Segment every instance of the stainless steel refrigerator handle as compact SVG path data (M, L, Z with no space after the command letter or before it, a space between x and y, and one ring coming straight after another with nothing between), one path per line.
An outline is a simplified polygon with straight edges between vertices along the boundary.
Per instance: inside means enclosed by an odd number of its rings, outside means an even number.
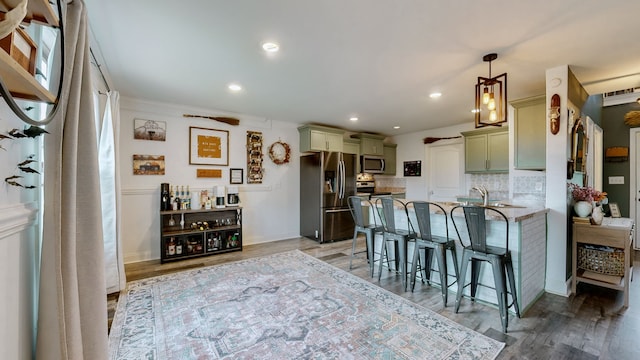
M344 199L345 192L346 172L346 167L343 159L342 161L341 159L340 164L342 169L341 172L341 187L340 192L341 190L340 198L343 199Z
M325 210L325 213L335 213L344 212L348 212L351 210L347 208L345 209L329 210Z

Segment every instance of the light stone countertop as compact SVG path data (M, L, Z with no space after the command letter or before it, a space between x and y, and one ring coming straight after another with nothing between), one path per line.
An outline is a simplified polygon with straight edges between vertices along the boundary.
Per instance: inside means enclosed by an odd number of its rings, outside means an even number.
M532 205L520 206L516 204L512 207L508 206L500 207L501 206L496 207L488 206L503 213L510 222L519 222L541 213L547 213L549 209L539 205ZM460 204L456 202L434 202L443 207L446 213L450 214L451 209ZM487 219L500 220L504 221L497 213L490 211L486 213ZM405 203L412 201L408 199L395 199ZM462 210L456 210L456 214L460 214L462 217ZM503 204L510 204L507 202L500 202ZM434 211L435 214L441 211L438 211Z

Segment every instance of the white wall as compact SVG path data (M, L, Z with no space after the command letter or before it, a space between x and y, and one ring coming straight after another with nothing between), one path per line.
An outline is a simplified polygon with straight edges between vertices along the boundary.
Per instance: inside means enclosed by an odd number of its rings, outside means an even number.
M426 155L426 147L424 143L424 138L429 137L451 137L460 136L461 132L475 129L472 117L469 123L412 133L394 136L387 139L388 142L394 143L398 144L396 156L396 177L403 177L403 162L406 161L422 160L422 176L418 177L405 177L406 185L406 195L407 199L423 200L429 199L428 194L429 164Z
M36 202L39 196L40 186L36 189L24 189L9 185L3 180L0 185L0 246L0 347L3 359L32 359L34 340L34 322L36 318L35 301L36 293L35 289L39 259L38 239L36 221ZM0 143L4 150L0 149L0 178L4 180L8 176L19 175L26 177L17 180L25 184L39 185L41 179L39 175L28 175L18 170L17 164L25 160L30 154L37 154L40 139L3 139ZM0 133L5 135L12 129L24 130L25 125L8 108L4 101L0 101ZM37 162L28 165L37 170L42 170Z
M274 241L299 236L299 140L297 128L294 124L247 115L227 113L213 109L190 108L178 105L157 103L123 97L121 104L120 164L121 168L123 223L122 232L125 263L154 259L160 259L160 227L159 222L160 184L166 182L175 185L189 185L192 191L204 189L211 191L215 185L229 185L229 168L244 168L244 183L239 185L241 204L243 208L243 245ZM224 130L229 130L229 166L189 165L189 130L190 126ZM264 175L262 184L246 184L246 131L259 131L263 133ZM166 142L138 140L133 139L133 118L163 121L167 123L167 137ZM148 155L165 155L166 175L133 175L132 158L133 154ZM291 146L291 163L277 166L268 158L268 146L279 139ZM228 116L240 118L240 126L233 126L212 120L196 118L183 118L184 113L212 116ZM223 174L221 179L204 179L195 177L198 168L209 169L222 169Z

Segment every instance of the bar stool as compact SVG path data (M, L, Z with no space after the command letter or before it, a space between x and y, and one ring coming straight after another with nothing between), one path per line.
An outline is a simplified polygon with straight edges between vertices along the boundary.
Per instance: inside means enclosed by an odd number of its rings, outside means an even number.
M420 201L414 201L407 203L407 211L414 210L418 227L418 232L415 237L415 244L410 277L411 279L411 290L413 291L415 287L418 260L423 256L425 261L420 261L423 283L425 279L430 286L431 267L433 256L435 256L438 266L443 302L445 307L447 306L448 288L454 284L457 280L459 275L456 248L454 240L449 238L447 214L443 207L435 203ZM431 218L431 207L443 214L444 218L445 236L432 235ZM456 281L448 285L448 276L446 256L447 249L450 253L453 261Z
M462 268L458 282L458 291L455 304L455 312L458 313L464 287L471 285L470 291L472 301L475 300L481 262L489 262L492 267L496 293L503 331L507 333L508 323L508 309L513 305L518 319L520 314L517 298L514 273L511 256L508 246L509 242L509 225L507 217L501 212L491 207L458 205L452 208L450 213L451 219L463 249ZM504 220L506 225L505 247L487 245L486 212ZM459 208L463 209L466 226L471 244L465 245L460 234L456 220L462 216L454 216L454 212ZM469 261L472 265L470 284L463 284L466 274ZM507 294L511 294L512 304L507 304ZM505 269L508 279L510 292L507 291L507 285L505 275Z
M348 205L355 224L354 235L352 243L352 249L349 264L349 269L352 269L352 261L354 256L362 252L356 252L356 246L358 234L365 234L367 259L369 264L371 277L374 276L374 238L377 233L382 234L382 226L377 225L375 218L375 208L373 212L374 223L370 224L365 223L363 209L363 203L372 209L372 203L368 200L363 201L361 197L357 196L350 196L348 199Z
M381 207L380 215L383 231L383 240L381 252L381 257L386 257L388 263L388 254L387 243L392 242L395 246L395 252L394 261L396 265L396 271L400 267L400 274L402 277L402 282L405 292L407 289L407 253L408 243L415 237L414 233L409 230L409 223L406 205L402 202L391 197L382 197L375 200L375 206L379 211ZM407 223L407 230L399 229L396 225L396 210L399 210L406 217ZM379 267L378 280L381 279L382 266Z

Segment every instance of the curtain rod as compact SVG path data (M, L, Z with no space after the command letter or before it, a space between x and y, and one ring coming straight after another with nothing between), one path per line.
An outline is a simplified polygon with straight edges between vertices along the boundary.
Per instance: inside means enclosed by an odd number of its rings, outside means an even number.
M101 65L99 64L97 59L94 53L92 48L90 46L90 53L93 60L94 65L96 66L102 78L104 84L108 91L112 91L110 89L110 87L106 79L104 74L101 69Z

